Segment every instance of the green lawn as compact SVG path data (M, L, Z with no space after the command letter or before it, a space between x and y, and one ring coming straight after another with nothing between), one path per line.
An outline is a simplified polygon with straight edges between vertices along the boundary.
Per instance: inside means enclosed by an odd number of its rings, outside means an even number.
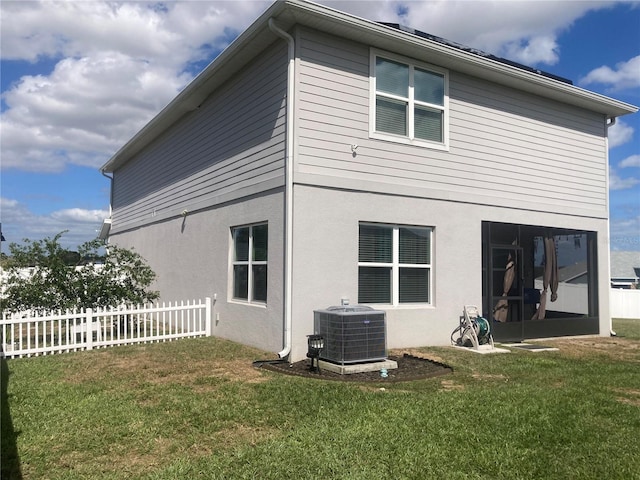
M454 374L425 380L393 384L364 384L321 381L255 370L250 362L273 355L214 338L206 338L25 359L2 361L2 479L83 479L87 478L202 479L481 479L640 479L640 320L614 321L615 338L566 339L544 342L559 347L560 351L535 353L520 351L498 355L478 355L449 348L425 348L420 350L454 367Z

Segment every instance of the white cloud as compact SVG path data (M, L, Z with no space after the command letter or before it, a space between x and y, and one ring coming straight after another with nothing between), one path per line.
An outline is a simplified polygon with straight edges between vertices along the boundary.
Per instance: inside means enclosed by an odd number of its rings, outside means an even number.
M621 168L636 167L640 167L640 154L636 154L628 157L624 159L619 163L619 167Z
M527 41L507 44L505 48L507 58L518 60L524 64L531 65L538 63L543 63L552 65L558 62L559 58L559 48L553 35L545 35L531 38Z
M89 210L77 208L58 210L46 215L39 215L33 212L25 205L13 199L0 197L0 210L2 214L2 232L8 243L21 243L23 239L38 240L48 237L52 237L63 231L68 230L63 236L60 243L67 248L75 249L79 244L97 237L97 233L101 226L102 222L110 213L106 210Z
M1 94L6 107L0 120L2 167L38 172L61 172L68 163L98 168L182 89L193 75L185 72L191 62L201 61L224 48L237 32L245 28L270 1L249 2L191 2L166 4L166 8L144 2L128 2L116 4L101 2L8 2L2 6L2 60L13 59L36 61L44 57L60 58L52 72L23 77Z
M70 209L65 209L53 212L50 217L57 221L64 222L68 222L72 224L77 223L84 223L101 224L109 213L103 210L88 210L77 208L72 208Z
M105 51L117 51L125 55L178 65L205 44L218 48L224 47L230 29L240 32L271 4L270 0L214 1L169 2L160 5L146 2L7 2L3 6L2 30L3 58L34 61L43 56L86 56ZM557 61L557 46L555 37L588 11L612 5L609 1L568 2L441 0L427 1L371 0L366 1L344 0L319 0L325 5L376 21L396 22L497 54L511 53L517 56L514 60L553 63Z
M611 2L601 1L582 2L490 1L454 1L450 0L420 1L371 1L320 2L372 20L400 23L490 53L528 64L546 63L550 65L558 62L559 53L556 37L588 11L610 6Z
M8 109L2 116L2 168L18 168L31 171L61 171L67 163L97 167L169 101L189 79L188 75L164 68L151 67L149 63L116 53L101 53L91 57L67 58L59 62L49 76L27 76L2 95Z
M614 70L608 66L602 66L591 71L579 82L583 85L598 84L609 85L611 91L618 91L628 89L636 88L640 87L640 54L626 62L619 62Z
M618 174L617 170L610 166L609 171L609 186L610 190L621 190L630 189L640 184L640 179L633 177L627 177L623 178Z
M634 132L634 129L623 121L618 119L615 125L609 128L608 131L609 148L613 148L624 144L632 140Z
M265 1L239 2L222 1L204 2L170 2L162 5L146 2L63 1L53 2L44 1L34 2L3 2L2 33L2 55L4 59L20 59L34 61L43 56L55 57L60 56L69 57L90 56L102 52L117 52L135 58L144 58L165 64L178 66L205 42L209 42L224 35L225 25L233 25L242 30L257 14L262 6L266 6L271 2Z

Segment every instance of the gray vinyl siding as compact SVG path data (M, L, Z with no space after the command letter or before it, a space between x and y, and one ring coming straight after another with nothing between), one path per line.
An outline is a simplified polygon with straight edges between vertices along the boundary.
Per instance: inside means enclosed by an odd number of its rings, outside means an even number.
M187 114L133 159L114 172L113 193L113 206L114 232L120 231L179 215L184 210L193 211L281 187L284 183L287 69L287 50L284 42L277 42L263 54L205 100L199 108Z
M298 112L296 182L318 185L535 210L606 218L608 209L607 198L606 132L602 115L528 94L449 70L449 145L449 152L369 138L369 49L366 45L350 42L308 29L300 29L298 37L300 61L297 107ZM350 144L359 144L356 153L352 153ZM417 59L429 64L429 58Z

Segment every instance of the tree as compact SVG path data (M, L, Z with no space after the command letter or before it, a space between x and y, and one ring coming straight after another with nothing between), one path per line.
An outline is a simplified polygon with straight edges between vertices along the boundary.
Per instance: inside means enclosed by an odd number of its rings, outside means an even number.
M4 291L1 301L1 309L10 311L33 310L63 310L75 308L90 308L142 303L153 301L159 297L159 293L148 289L157 276L139 254L133 251L113 245L108 246L102 263L91 261L101 257L98 251L105 246L99 239L87 242L80 246L77 253L63 248L59 243L64 231L51 238L34 241L24 239L24 246L13 243L9 244L10 258L7 278L2 281ZM69 265L70 259L76 262Z

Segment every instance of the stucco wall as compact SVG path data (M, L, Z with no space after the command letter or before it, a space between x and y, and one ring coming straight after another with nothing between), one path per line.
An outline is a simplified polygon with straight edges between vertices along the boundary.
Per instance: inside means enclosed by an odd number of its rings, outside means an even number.
M275 352L282 350L283 334L282 284L283 274L283 195L281 191L274 191L214 208L189 213L186 217L176 218L112 236L110 241L122 246L135 248L148 262L158 276L155 288L161 292L161 300L182 300L215 296L214 311L214 335ZM256 304L252 305L231 299L231 227L267 221L269 226L268 263L268 294L266 304Z
M609 323L607 241L607 222L602 220L443 201L295 185L294 231L293 359L303 358L306 352L306 335L313 333L313 310L340 304L341 298L348 298L353 305L358 301L358 222L369 222L429 226L433 227L433 305L424 307L406 306L390 307L374 306L387 312L387 340L389 348L410 347L429 345L449 345L451 332L457 326L464 304L482 305L482 278L481 221L489 221L591 230L598 232L599 254L598 270L601 288L599 292L600 333L609 334Z

